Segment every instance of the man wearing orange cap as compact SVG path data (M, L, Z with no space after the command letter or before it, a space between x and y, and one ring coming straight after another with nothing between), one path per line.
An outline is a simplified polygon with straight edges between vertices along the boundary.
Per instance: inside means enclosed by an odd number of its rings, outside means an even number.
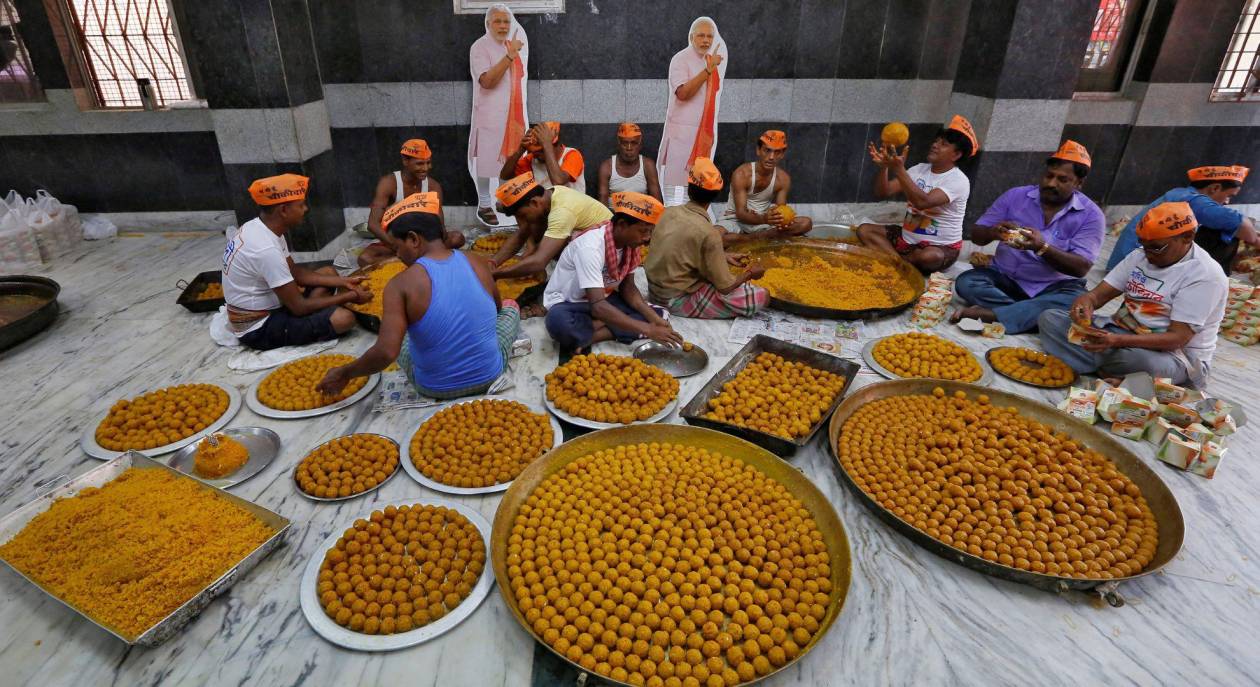
M222 261L222 281L229 325L243 346L260 350L311 343L331 339L352 329L355 324L354 314L341 305L371 301L372 294L360 286L362 278L342 278L331 268L311 270L295 265L283 236L304 221L308 208L306 201L310 179L296 174L283 174L254 181L248 189L259 210L259 215L229 234Z
M1208 253L1193 241L1198 225L1189 203L1168 201L1147 211L1136 228L1140 249L1130 252L1094 289L1076 298L1069 311L1048 309L1039 318L1040 336L1044 350L1062 359L1078 372L1118 377L1139 371L1170 379L1175 384L1204 390L1228 296L1228 278ZM1094 312L1118 296L1123 296L1123 303L1111 317L1095 317Z
M738 263L738 257L725 254L722 238L709 220L708 207L721 191L724 183L719 171L708 157L697 157L689 173L687 191L690 202L684 205L670 207L665 210L653 233L649 254L644 263L651 302L665 306L673 314L702 319L725 319L751 316L767 305L769 298L768 291L749 282L764 275L765 269L758 262L751 263L740 276L733 275L729 266Z
M593 343L615 339L625 344L640 338L650 338L660 342L682 344L684 339L643 298L634 283L633 273L642 260L639 248L651 240L652 233L664 210L662 202L643 194L626 192L612 195L613 218L578 236L565 248L547 284L543 301L547 309L546 328L557 344L562 358L589 350Z
M424 139L410 139L403 144L400 153L401 169L381 177L376 188L367 223L368 229L378 240L365 248L358 258L359 266L366 266L394 257L395 252L392 246L392 241L382 228L381 218L386 208L415 193L435 192L441 201L443 194L441 184L430 176L432 165L432 151ZM452 231L451 244L457 233L459 240L456 248L463 243L463 235Z
M550 121L533 126L523 138L516 151L505 159L499 178L508 179L530 172L542 187L565 186L582 194L586 193L583 156L578 150L565 146L561 143L559 122Z
M1069 139L1047 160L1040 184L1015 187L1002 194L979 219L971 234L971 241L979 246L1000 241L990 266L973 268L957 277L954 290L969 306L955 312L951 321L967 318L1000 322L1010 335L1035 330L1038 316L1047 309L1067 307L1086 290L1085 277L1093 265L1105 235L1105 218L1100 208L1079 190L1092 164L1087 150L1080 144Z
M521 320L514 301L501 301L488 261L475 253L452 250L446 244L440 201L435 192L413 194L384 211L382 221L397 247L397 255L408 267L388 282L383 295L381 325L375 344L353 362L330 370L317 387L329 395L338 392L353 378L380 372L395 360L420 393L433 398L446 399L485 393L504 370Z
M627 192L642 193L661 200L662 196L654 160L641 154L642 142L642 130L636 123L624 122L619 125L617 132L617 153L601 164L598 171L598 197L600 202L608 205L610 193Z
M1189 186L1170 190L1148 205L1131 220L1122 231L1106 265L1110 270L1138 246L1136 227L1143 215L1153 207L1166 202L1187 202L1191 207L1199 224L1195 241L1206 249L1228 275L1241 242L1260 249L1260 238L1251 220L1237 211L1226 206L1239 192L1249 172L1247 167L1234 165L1197 167L1188 171Z
M783 131L769 129L760 136L756 151L757 161L738 166L732 175L730 200L719 224L728 231L737 234L771 233L781 236L800 236L812 229L812 218L802 216L784 217L781 208L786 205L791 185L791 175L778 167L786 154L787 138Z
M969 178L956 166L960 161L975 155L981 147L969 120L956 114L947 126L938 131L928 151L927 161L906 169L905 164L909 149L908 144L899 151L887 143L877 149L873 143L868 145L870 157L877 166L874 189L875 196L882 199L902 194L907 202L907 211L901 225L862 224L858 229L858 237L863 245L900 256L925 273L946 269L955 262L962 247L963 224L970 187Z

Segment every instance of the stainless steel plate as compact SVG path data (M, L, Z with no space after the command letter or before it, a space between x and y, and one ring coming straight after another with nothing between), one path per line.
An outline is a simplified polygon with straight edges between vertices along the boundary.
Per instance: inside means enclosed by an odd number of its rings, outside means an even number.
M262 471L278 456L281 446L280 437L272 430L260 427L236 427L219 432L243 444L248 452L248 461L236 471L221 478L207 478L196 474L194 467L197 444L188 445L170 458L169 463L172 468L216 488L226 489L241 483Z
M402 465L407 474L420 484L435 491L458 495L477 495L501 492L506 490L512 485L511 481L484 487L469 488L452 486L438 482L424 475L413 463L410 456L410 448L411 438L408 438L403 450ZM562 427L554 415L546 414L553 431L553 449L561 445L564 441ZM517 400L515 399L498 399L488 396L473 398L459 403L466 403L485 399L498 400ZM436 409L424 420L426 421L448 405ZM531 406L530 410L534 412L543 412Z
M387 436L374 433L361 432L348 435L344 435L328 440L313 448L304 455L302 460L295 465L291 474L291 480L296 491L302 496L310 500L321 502L333 502L354 499L375 491L395 477L399 471L398 467L383 480L373 487L364 490L344 497L318 497L307 493L301 489L296 480L296 473L302 462L313 453L332 441L349 436L353 436L357 434L364 434L381 437L389 441L398 450L398 442ZM399 464L404 461L400 450L399 455Z
M632 351L632 357L657 367L677 378L687 377L702 371L707 367L709 359L707 352L695 344L690 351L684 351L682 347L668 345L652 340L646 340L637 344Z
M1006 349L1015 349L1021 347L1007 346L1002 346L987 350L985 354L985 361L995 373L1013 381L1023 384L1040 388L1053 389L1067 388L1073 385L1080 376L1074 372L1072 379L1068 382L1064 384L1054 385L1042 384L1019 379L1007 374L996 368L992 363L991 357L995 351Z
M242 405L241 393L234 386L215 384L229 395L229 405L223 414L206 428L182 440L163 446L135 451L142 455L151 458L175 451L194 443L210 433L217 431L227 425L239 411ZM100 446L95 437L95 432L100 423L109 415L107 410L97 421L86 427L80 441L80 446L89 456L101 460L112 460L122 456L125 452L113 451ZM184 384L206 383L204 382L180 382Z
M877 362L873 355L873 349L882 338L868 341L861 351L862 359L869 367L882 376L891 380L909 379L902 377L887 369ZM993 379L993 373L987 364L976 358L982 370L981 378L973 382L962 382L981 385L990 385ZM975 356L974 352L968 351L971 355Z
M606 429L630 426L620 423L600 422L574 416L556 407L546 396L545 383L542 392L544 402L548 410L558 418L577 426L592 429ZM678 406L678 397L676 395L662 410L645 420L632 423L631 425L656 423L665 419Z
M249 389L245 398L247 406L258 415L265 417L279 419L300 419L314 417L332 413L352 405L372 393L380 379L381 374L377 373L369 376L364 386L354 394L333 404L312 409L299 411L288 411L278 410L265 405L257 397L258 388L266 375L257 380Z
M342 534L342 528L326 539L309 561L302 576L299 595L302 611L313 630L329 642L353 650L370 652L391 651L420 644L448 632L473 613L485 599L495 581L495 575L491 568L491 525L481 514L464 504L440 499L424 499L391 505L420 505L441 506L457 511L476 526L486 547L487 563L469 595L452 611L433 623L405 632L386 635L368 635L340 626L324 612L316 593L318 573L324 556ZM377 510L381 510L387 506L381 505ZM364 514L366 520L370 514Z

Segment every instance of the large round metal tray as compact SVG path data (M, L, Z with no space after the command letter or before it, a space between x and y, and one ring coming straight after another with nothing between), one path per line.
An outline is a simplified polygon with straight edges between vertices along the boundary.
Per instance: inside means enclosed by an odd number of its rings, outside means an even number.
M626 427L627 425L619 423L600 422L574 416L556 407L552 401L546 397L545 383L543 389L543 400L547 409L558 418L576 426L595 430ZM662 409L647 419L631 423L632 425L657 423L665 419L678 405L678 394Z
M683 425L658 425L653 427L629 426L595 432L570 440L532 463L516 480L503 497L494 518L492 557L494 571L504 603L528 634L581 673L587 672L557 652L536 636L517 605L507 574L506 548L514 520L521 506L541 482L577 459L599 450L617 446L647 442L674 443L705 448L745 462L781 484L808 509L818 525L829 551L833 594L826 613L810 643L802 648L798 657L763 677L743 684L753 684L793 665L816 647L842 611L849 589L851 573L851 552L845 528L828 499L803 473L760 447L731 435L703 428ZM601 683L626 685L607 677L598 676Z
M9 295L33 296L46 299L41 306L8 324L0 325L0 351L9 348L41 332L56 320L59 310L57 299L60 292L60 286L56 281L44 277L24 275L0 277L0 296Z
M226 426L239 411L242 405L241 393L233 386L214 384L225 391L229 397L229 405L223 414L206 428L181 440L162 446L135 451L151 458L173 452L198 441L205 436ZM80 440L80 446L90 457L101 460L111 460L123 455L127 451L112 451L101 446L95 439L95 430L108 415L107 411L85 428ZM202 382L181 382L188 385Z
M870 368L882 376L890 380L899 380L906 379L879 364L873 355L873 348L883 339L873 339L865 344L861 352L863 360ZM976 384L987 385L991 383L993 378L993 371L985 364L977 360L982 370L981 377L976 381L971 383ZM975 357L974 352L968 352Z
M370 635L353 631L339 625L325 613L316 593L319 570L327 550L333 547L343 532L339 528L323 542L310 559L302 575L299 596L303 614L315 632L331 643L353 650L369 652L391 651L416 645L437 637L451 630L474 612L484 600L495 580L486 567L482 572L469 595L452 611L436 621L422 627L405 632L386 635ZM461 503L439 499L425 498L392 504L384 504L373 510L382 510L389 505L423 505L444 507L457 511L475 525L480 533L487 550L487 558L491 555L491 525L480 513Z
M246 404L251 410L260 416L277 419L300 419L314 417L332 413L352 405L367 396L374 390L380 379L380 372L369 376L363 387L352 395L332 404L311 409L296 411L287 411L275 409L265 405L257 397L258 388L266 375L260 378L251 385L246 396Z
M677 378L689 377L702 371L707 367L709 359L707 352L697 345L692 344L692 348L689 352L678 346L665 344L651 340L645 340L635 345L632 350L632 357L659 368Z
M1001 346L987 350L985 354L985 361L992 370L997 374L1018 383L1040 388L1051 389L1057 389L1071 387L1077 380L1080 375L1074 372L1072 379L1067 383L1055 385L1042 384L1019 379L1003 372L993 365L991 357L995 351L1006 349L1016 349L1022 347L1008 346Z
M219 432L239 442L246 447L248 454L247 462L234 472L219 478L209 478L198 475L195 470L195 455L198 447L195 443L185 447L169 459L170 467L213 487L227 489L243 482L261 472L278 456L281 445L280 437L272 430L260 427L236 427Z
M411 459L410 450L411 439L416 435L413 431L403 448L402 465L407 474L420 484L435 491L458 495L475 495L495 493L507 490L511 485L513 481L482 487L471 488L448 485L432 479L423 474L414 464ZM544 413L548 419L553 431L553 448L560 446L564 441L562 428L556 417L552 414ZM514 399L498 399L488 396L470 399L453 405L488 399L493 400L516 400ZM427 422L434 414L444 408L439 408L422 422ZM536 408L530 407L532 412L539 412Z
M394 478L400 471L399 466L375 486L347 496L327 497L317 497L302 490L296 479L296 473L302 462L314 452L334 440L357 434L366 434L383 438L387 440L394 445L396 450L399 450L398 442L387 436L375 433L365 432L359 432L335 437L324 442L306 452L294 467L290 474L290 479L296 491L303 497L310 500L320 502L333 502L349 500L363 496L376 490ZM401 466L403 458L400 451L399 460Z
M829 426L829 444L841 479L866 508L913 542L944 558L985 574L1054 592L1096 589L1114 606L1124 602L1114 591L1118 583L1157 572L1177 555L1182 546L1185 527L1181 510L1173 494L1154 471L1122 444L1098 428L1071 417L1049 406L1012 393L964 383L930 379L905 379L866 386L849 396L836 411ZM1068 578L1026 571L992 562L947 545L907 523L866 494L852 479L839 461L837 441L845 423L859 408L870 402L888 397L931 394L934 387L941 387L948 393L961 390L972 396L986 393L994 405L1013 406L1023 415L1069 435L1079 444L1102 454L1139 487L1155 515L1159 530L1156 553L1150 565L1137 575L1109 580Z

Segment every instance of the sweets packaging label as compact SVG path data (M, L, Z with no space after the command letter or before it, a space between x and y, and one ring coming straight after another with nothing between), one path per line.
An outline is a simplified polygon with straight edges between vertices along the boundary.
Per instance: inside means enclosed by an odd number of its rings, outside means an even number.
M989 323L985 323L981 333L983 337L999 339L1005 337L1005 326L998 322L993 322Z
M1099 400L1097 405L1098 413L1103 419L1110 422L1115 421L1116 417L1115 413L1118 408L1119 403L1126 398L1131 398L1130 393L1125 389L1118 387L1108 387L1099 394Z
M1148 442L1157 446L1161 444L1170 433L1176 434L1184 438L1185 435L1180 433L1177 427L1162 417L1157 417L1154 421L1149 424L1145 433L1145 438Z
M1146 430L1146 424L1145 420L1139 421L1133 421L1127 418L1125 419L1119 419L1112 423L1110 430L1112 433L1131 440L1137 440L1141 439Z
M1160 417L1167 420L1171 423L1180 427L1186 427L1200 420L1199 413L1193 408L1174 402L1159 406L1159 411Z
M1161 404L1177 403L1186 398L1187 390L1180 386L1173 384L1169 378L1155 378L1154 385L1156 400Z
M1177 467L1185 471L1197 457L1200 449L1200 444L1183 438L1173 433L1169 433L1155 455L1161 461Z
M1179 433L1191 441L1198 442L1208 441L1215 438L1215 434L1207 427L1199 423L1195 423L1187 427L1177 429Z
M1067 335L1068 341L1076 345L1081 345L1090 339L1090 328L1074 322L1070 326Z

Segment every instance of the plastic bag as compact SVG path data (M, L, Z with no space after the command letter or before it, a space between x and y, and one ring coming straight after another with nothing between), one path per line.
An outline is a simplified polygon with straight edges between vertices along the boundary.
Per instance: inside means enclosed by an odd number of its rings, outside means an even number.
M26 224L23 213L16 210L8 210L0 213L0 272L19 273L41 267L44 262L32 229Z
M3 203L4 207L0 207L0 211L6 209L10 210L17 209L24 206L25 199L15 190L11 189L6 195L0 203Z
M66 252L66 247L62 237L62 214L55 219L39 206L34 199L26 199L26 223L33 230L43 261L48 262Z
M82 220L81 225L82 237L86 240L96 240L112 238L116 236L118 232L117 226L108 219L99 215L92 215Z

